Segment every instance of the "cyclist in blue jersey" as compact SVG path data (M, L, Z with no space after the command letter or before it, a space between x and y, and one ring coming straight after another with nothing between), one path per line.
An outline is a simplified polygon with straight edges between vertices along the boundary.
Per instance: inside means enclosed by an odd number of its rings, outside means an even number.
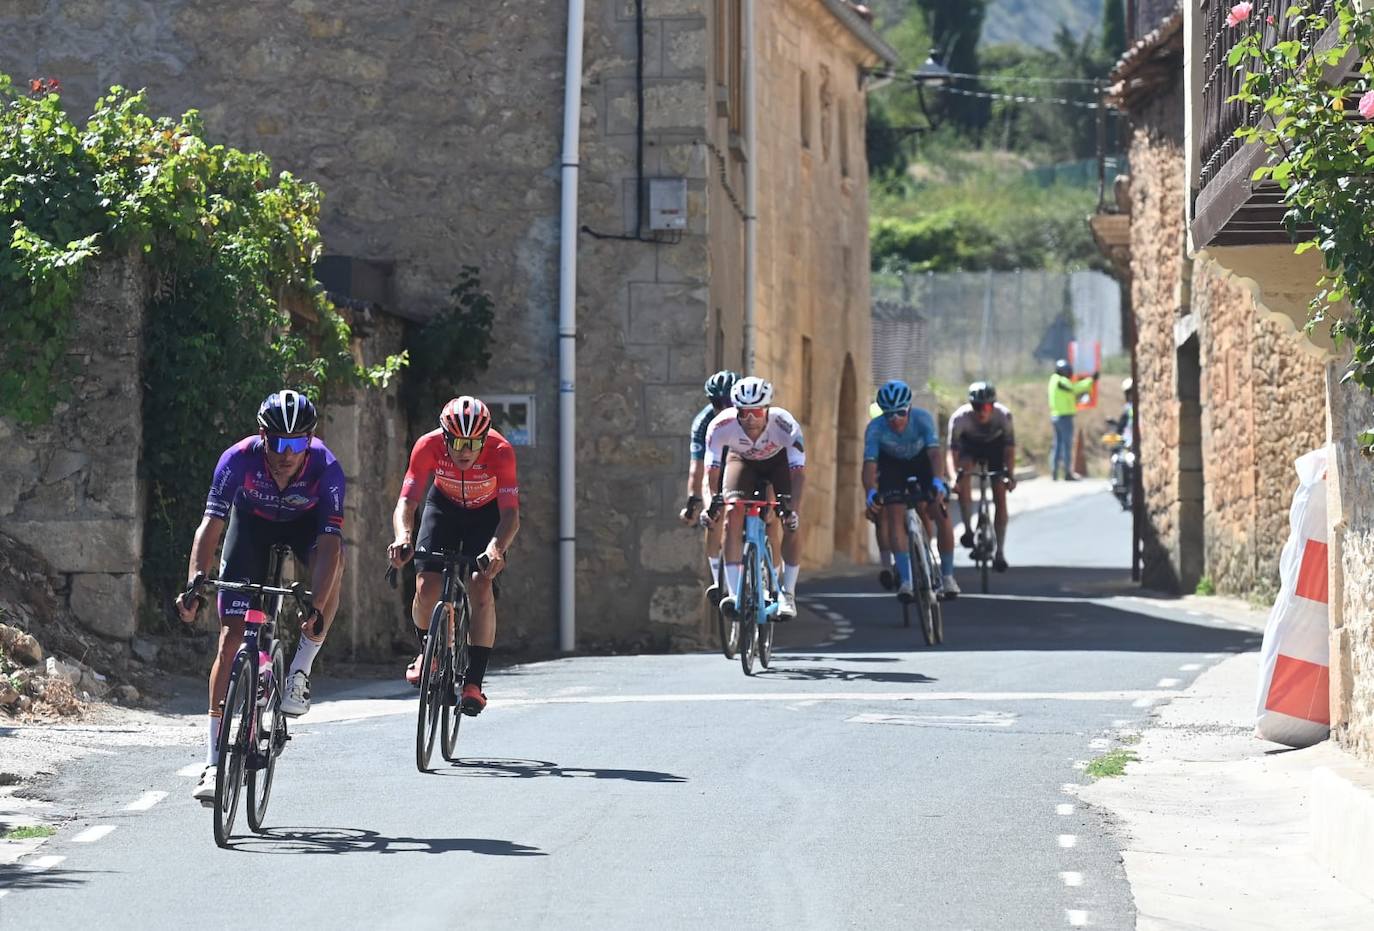
M319 417L312 402L297 391L285 390L271 394L260 406L257 417L259 431L226 449L217 464L202 521L195 534L188 569L188 582L201 572L209 575L221 537L225 538L218 578L264 584L272 546L289 544L297 561L310 570L314 607L302 625L302 635L288 673L281 711L289 715L303 715L310 707L310 671L338 608L342 570L342 539L345 481L342 467L327 447L313 435ZM209 678L209 742L207 764L192 796L209 805L214 799L216 746L223 703L234 656L243 639L244 615L251 606L249 596L220 592L216 603L221 625L219 645ZM178 598L177 607L183 622L193 622L199 606L199 598L184 606Z
M882 414L870 421L865 432L862 479L869 513L880 521L880 540L886 540L894 556L899 576L898 597L910 598L914 589L908 537L905 522L905 497L908 477L916 477L924 494L923 519L935 523L941 560L941 588L944 598L954 598L961 592L953 574L954 541L952 523L942 500L948 497L938 436L932 416L925 410L912 407L912 392L904 381L892 380L883 385L876 395Z
M689 472L687 486L687 501L679 516L683 524L690 525L696 523L703 504L703 484L705 477L706 434L711 421L723 410L730 407L730 392L739 377L734 371L721 370L709 377L703 386L709 402L698 413L692 422L689 451ZM707 522L705 530L705 551L710 570L711 581L707 591L708 603L715 604L720 598L716 582L720 575L721 550L724 522L717 518Z

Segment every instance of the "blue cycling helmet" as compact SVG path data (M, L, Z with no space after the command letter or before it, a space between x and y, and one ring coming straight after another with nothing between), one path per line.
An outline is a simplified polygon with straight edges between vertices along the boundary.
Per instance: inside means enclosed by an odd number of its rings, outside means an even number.
M709 377L706 381L704 387L705 392L710 400L728 404L730 399L731 391L739 377L735 372L727 370L721 370Z
M889 414L904 411L910 407L912 400L912 391L904 381L898 380L891 380L884 384L877 392L876 401L884 414Z

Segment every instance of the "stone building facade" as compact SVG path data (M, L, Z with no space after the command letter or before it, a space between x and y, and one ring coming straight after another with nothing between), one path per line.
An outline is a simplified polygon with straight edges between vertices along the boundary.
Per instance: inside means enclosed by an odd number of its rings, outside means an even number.
M710 369L740 366L743 236L739 201L745 158L759 159L759 368L778 382L780 404L810 397L814 502L806 555L813 565L830 560L840 498L858 501L858 467L837 469L846 415L859 402L841 390L848 367L866 372L868 346L866 189L861 69L895 58L844 0L789 0L760 11L759 127L772 133L775 109L798 112L800 66L813 72L815 172L803 175L801 143L740 147L740 0L588 0L582 93L581 224L593 231L579 239L577 415L579 647L666 647L696 644L707 633L700 609L700 535L675 525L688 464L685 434ZM57 76L71 112L80 114L111 83L146 88L155 113L200 109L210 137L271 155L275 166L319 183L325 192L322 231L333 255L385 270L383 289L361 296L404 318L422 321L443 305L462 265L476 265L498 308L492 366L468 387L474 394L530 396L536 415L532 445L519 447L523 521L503 593L502 642L546 650L557 642L557 318L559 181L566 4L551 1L472 4L419 0L402 8L372 0L142 3L131 0L26 3L0 11L0 47L16 76ZM349 527L356 558L354 611L384 612L403 631L404 614L369 582L389 533L388 513L411 440L431 423L401 423L394 397L365 399L328 422L324 439L338 447L360 508ZM650 235L642 222L647 178L686 179L688 226L677 235ZM361 650L383 638L355 627L351 634ZM816 189L819 202L805 206L801 189L777 178Z
M1278 555L1285 540L1296 457L1325 442L1324 363L1292 336L1292 329L1254 299L1251 288L1208 257L1188 250L1182 10L1174 7L1131 47L1114 72L1113 101L1129 114L1133 125L1123 214L1128 218L1123 249L1115 254L1119 274L1129 283L1136 341L1134 354L1142 498L1142 582L1161 590L1191 592L1205 575L1219 591L1240 594L1277 590ZM1109 223L1095 223L1101 241Z

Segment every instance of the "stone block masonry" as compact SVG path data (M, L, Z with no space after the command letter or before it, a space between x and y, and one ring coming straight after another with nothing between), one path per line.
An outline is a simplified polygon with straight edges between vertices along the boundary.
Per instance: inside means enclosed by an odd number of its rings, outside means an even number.
M67 362L70 366L68 397L57 404L51 423L26 429L0 416L0 528L39 552L59 575L66 577L66 592L73 614L89 629L112 638L132 637L143 597L139 576L143 538L144 492L138 476L142 431L142 340L147 295L142 263L130 258L108 258L89 265L81 296L72 307L73 325Z

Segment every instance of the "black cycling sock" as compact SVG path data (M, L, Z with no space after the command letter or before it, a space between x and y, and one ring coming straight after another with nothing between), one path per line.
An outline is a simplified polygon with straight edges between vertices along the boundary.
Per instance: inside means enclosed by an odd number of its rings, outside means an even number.
M483 678L485 674L492 647L470 645L468 649L469 659L468 667L465 675L464 684L471 684L481 688Z

